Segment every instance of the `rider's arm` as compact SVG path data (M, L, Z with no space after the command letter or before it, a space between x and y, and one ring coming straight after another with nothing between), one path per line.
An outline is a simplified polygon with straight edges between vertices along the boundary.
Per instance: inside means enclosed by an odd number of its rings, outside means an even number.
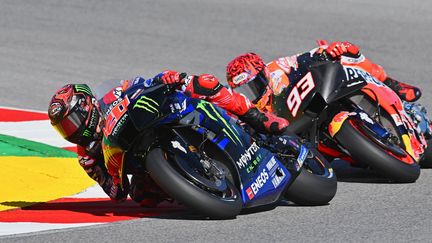
M210 74L204 74L197 76L188 76L183 80L179 80L179 76L178 72L172 71L165 71L166 74L161 77L162 81L165 83L174 83L182 81L184 82L182 89L188 95L194 98L204 99L222 108L235 115L259 132L268 133L282 133L288 125L288 121L282 118L280 118L268 112L258 110L252 102L246 97L227 88L220 84L217 78Z
M126 199L128 191L127 187L123 188L114 182L112 176L108 174L102 154L99 149L99 153L94 153L94 151L90 151L85 148L78 145L77 147L78 159L79 163L88 175L91 178L97 182L101 186L104 191L111 199L116 200L122 200Z
M384 69L379 65L372 62L367 58L359 51L359 47L349 42L334 42L329 45L325 50L329 55L336 59L340 59L341 64L346 65L356 66L363 69L379 80L382 81L386 80L387 75Z

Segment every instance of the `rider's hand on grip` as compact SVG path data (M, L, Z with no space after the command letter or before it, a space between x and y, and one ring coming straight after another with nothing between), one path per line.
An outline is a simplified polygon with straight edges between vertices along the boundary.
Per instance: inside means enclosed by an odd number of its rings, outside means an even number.
M183 80L186 75L181 75L185 73L180 73L176 71L170 70L166 70L165 72L164 70L162 77L161 75L161 79L164 84L168 84L170 85L174 84L183 83Z
M356 55L360 52L359 51L358 47L348 42L334 42L328 46L326 50L326 54L327 53L334 58L340 58L341 55L348 54Z

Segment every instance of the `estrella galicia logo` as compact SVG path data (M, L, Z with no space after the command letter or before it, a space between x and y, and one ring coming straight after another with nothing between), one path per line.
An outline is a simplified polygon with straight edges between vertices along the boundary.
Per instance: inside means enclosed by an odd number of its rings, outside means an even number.
M132 109L136 109L135 108L143 109L151 113L158 114L159 114L159 111L157 107L159 107L159 104L155 101L152 99L145 96L141 96L136 102Z

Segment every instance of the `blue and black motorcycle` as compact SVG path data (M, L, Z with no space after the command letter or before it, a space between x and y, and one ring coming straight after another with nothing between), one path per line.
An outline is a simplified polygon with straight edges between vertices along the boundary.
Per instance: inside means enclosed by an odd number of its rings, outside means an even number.
M190 98L176 91L174 87L162 84L146 88L136 85L129 88L109 107L110 118L108 139L140 160L154 181L170 196L192 209L212 218L233 218L243 209L272 204L284 197L289 200L302 205L326 205L334 197L337 187L337 180L328 162L316 151L293 136L282 136L271 139L259 134L253 136L248 133L232 118L221 109L203 100Z

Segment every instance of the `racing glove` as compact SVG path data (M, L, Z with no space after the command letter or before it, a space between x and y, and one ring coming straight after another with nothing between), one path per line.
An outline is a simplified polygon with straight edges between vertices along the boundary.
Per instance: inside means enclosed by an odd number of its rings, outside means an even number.
M129 190L129 182L126 178L121 186L120 183L115 183L112 178L112 177L108 175L105 181L101 186L106 194L110 197L111 200L118 201L123 201L127 198Z
M165 70L162 74L161 78L160 78L163 83L166 84L171 84L182 83L183 81L184 80L180 77L180 73L172 70Z
M333 42L328 47L327 46L326 53L330 55L334 58L339 58L343 55L349 55L347 56L357 57L359 54L359 48L355 45L349 42Z
M278 117L272 113L259 111L256 107L252 107L244 114L239 116L240 119L245 122L249 125L253 127L256 131L261 133L280 134L284 132L289 124L289 123L286 119Z

